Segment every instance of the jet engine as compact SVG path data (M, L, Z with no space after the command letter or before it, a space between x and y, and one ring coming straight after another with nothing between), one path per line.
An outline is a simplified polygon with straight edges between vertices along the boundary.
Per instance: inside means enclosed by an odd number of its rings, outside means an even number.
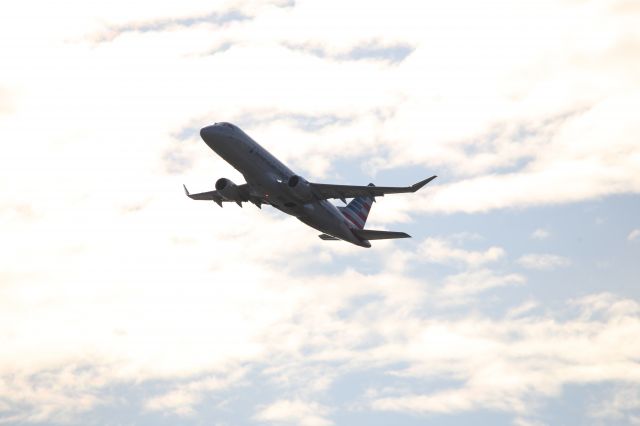
M301 201L306 202L312 200L314 196L309 183L303 178L297 175L293 175L288 179L287 184L289 190L295 197Z
M221 178L216 181L215 187L218 192L225 200L230 201L236 201L234 202L242 201L241 195L237 185L230 180L226 178Z

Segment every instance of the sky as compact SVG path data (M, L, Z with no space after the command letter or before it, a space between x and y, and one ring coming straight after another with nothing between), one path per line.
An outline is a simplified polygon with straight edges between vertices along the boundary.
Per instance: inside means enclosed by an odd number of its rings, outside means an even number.
M285 0L52 2L33 0L0 4L0 359L0 425L467 425L640 425L640 25L640 3L634 0L438 1ZM220 121L232 121L299 174L316 183L408 185L435 174L439 177L417 193L377 198L366 227L408 232L413 239L374 242L371 249L318 239L318 232L275 210L191 201L183 195L183 182L194 192L211 190L220 176L242 184L242 176L200 141L199 128Z

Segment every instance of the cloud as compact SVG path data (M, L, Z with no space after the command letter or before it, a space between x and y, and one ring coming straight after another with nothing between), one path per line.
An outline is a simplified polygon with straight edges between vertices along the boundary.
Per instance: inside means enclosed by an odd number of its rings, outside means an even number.
M533 239L539 240L543 240L549 238L551 234L548 230L541 228L539 228L532 232L531 237Z
M72 365L62 365L55 369L38 371L32 374L24 374L15 369L7 375L6 367L0 375L0 397L7 407L0 406L0 423L19 423L23 422L36 423L68 423L73 421L79 414L88 412L100 406L106 405L112 402L107 398L101 397L97 391L98 387L105 383L100 380L99 368L88 366L79 367Z
M508 311L506 315L507 318L515 318L523 315L529 312L539 306L538 302L533 300L529 300L521 304L522 305L515 306Z
M237 386L246 374L246 369L239 367L235 368L230 368L231 373L222 377L213 376L195 380L177 386L165 394L148 398L144 405L147 410L156 411L171 412L183 416L189 416L195 414L194 407L202 401L205 394L209 394L215 391L219 391L233 386Z
M551 254L528 254L520 257L516 262L527 269L546 270L553 270L562 267L570 266L571 262L568 258Z
M112 27L107 30L95 35L90 38L97 43L109 42L120 36L131 32L140 33L169 31L201 24L207 24L217 26L227 25L236 22L242 22L251 18L238 10L232 10L234 9L223 12L213 12L201 15L178 18L165 18L152 21L135 23L129 23Z
M502 173L494 169L478 176L435 187L421 194L419 207L424 211L439 212L479 212L515 206L529 206L580 201L611 194L640 192L640 182L632 171L638 164L637 146L631 135L638 131L637 124L626 111L640 106L638 92L634 91L630 94L609 99L598 104L586 112L559 123L553 131L550 140L537 147L532 159L516 170ZM519 150L526 156L535 145L516 144L507 149ZM621 156L623 151L628 155Z
M513 424L516 426L543 426L546 424L543 422L539 421L529 418L520 417L516 417L514 420Z
M142 3L136 7L122 7L126 4L116 4L91 10L103 25L88 38L95 43L111 42L121 36L131 34L143 35L147 33L177 32L202 25L219 31L221 29L234 24L252 20L258 15L271 8L291 8L295 3L290 0L261 0L250 2L233 0L204 5L196 0L189 0L184 2L180 8L170 5L157 6L151 9L149 4ZM122 13L128 8L129 14Z
M519 403L515 398L510 401L510 397L505 393L503 394L487 395L479 401L474 401L474 398L478 396L478 392L471 389L464 389L460 390L439 392L435 395L410 395L399 397L394 397L380 398L373 401L372 408L381 411L393 411L419 413L448 413L469 411L481 407L488 409L505 411L510 410L517 412L523 411L522 403Z
M166 152L163 159L166 173L171 174L182 174L188 171L192 166L193 161L188 154L181 153L179 149L175 148Z
M627 240L630 241L635 241L639 239L640 239L640 229L635 229L631 231L627 237Z
M76 82L72 86L36 85L38 74L8 70L11 79L45 98L60 99L65 92L77 109L131 117L146 111L170 124L157 132L163 136L199 116L200 124L231 116L298 116L306 119L250 124L248 131L262 143L313 176L328 176L336 158L362 158L379 169L417 164L447 178L418 194L419 203L398 207L392 217L405 220L411 212L475 212L507 207L572 202L612 194L638 191L636 171L635 117L629 112L637 109L637 74L633 74L634 55L619 54L630 50L623 26L615 26L591 13L575 13L587 5L563 4L543 14L530 8L505 8L506 22L471 4L464 7L486 27L448 7L429 4L421 11L374 9L365 18L351 9L336 18L330 4L306 3L280 8L267 1L253 9L242 2L226 2L215 11L189 1L182 11L170 6L125 8L118 3L87 13L104 16L103 24L91 19L94 28L126 26L160 30L126 32L126 38L89 51L71 43L55 48L66 58L91 57L74 67L47 70L50 80ZM571 40L586 28L600 28L612 37L609 43L590 51L611 61L598 61ZM325 59L345 55L383 59L402 50L409 52L395 67L381 67L365 59L346 64ZM252 17L235 26L221 28L194 24L233 12ZM456 17L477 33L473 43L459 43L453 28L443 24ZM302 46L317 46L327 57L309 57L282 46L294 39ZM554 44L535 35L540 22L544 22L553 39L569 41ZM559 25L565 12L582 18L585 25ZM310 117L330 117L349 121L336 127ZM77 96L90 88L96 102L78 102ZM128 95L130 105L110 105L108 100ZM191 76L177 86L162 84L184 74ZM555 91L566 75L574 75L570 87ZM218 59L197 56L213 50L224 52ZM69 26L64 35L84 32L86 27ZM419 18L433 25L399 25ZM449 39L452 47L430 42L435 39ZM354 15L361 24L361 31L353 32ZM105 123L88 121L87 126L106 128ZM619 18L618 12L605 7L612 20ZM262 57L260 74L250 73ZM29 70L23 55L10 51ZM398 24L389 24L388 13L396 16ZM302 76L316 76L312 86ZM566 46L571 52L558 52L558 45ZM146 119L147 129L159 121ZM621 78L610 78L610 74L622 73ZM325 31L329 21L335 31ZM107 137L122 137L118 131ZM240 97L236 87L244 87Z
M385 391L369 401L374 408L412 412L483 410L490 406L509 413L525 411L531 401L557 396L566 384L637 383L638 313L636 301L599 293L542 314L525 301L507 301L505 318L476 311L431 310L450 295L472 297L482 291L522 283L526 276L487 269L507 256L502 247L471 249L454 237L427 239L419 248L421 262L452 265L460 270L451 277L417 278L406 267L417 254L380 243L364 259L359 248L321 244L315 232L268 209L217 207L185 198L180 183L207 191L221 175L241 183L243 176L212 154L198 138L197 129L216 120L238 121L258 141L302 174L347 182L351 170L368 177L383 169L416 166L440 173L443 178L411 199L388 198L376 206L380 223L411 219L414 214L467 212L572 202L638 191L638 62L634 11L616 4L570 2L541 8L537 2L501 6L501 14L477 2L415 4L401 1L392 8L330 0L321 2L230 2L215 6L194 1L176 3L76 2L66 9L50 2L0 5L0 39L3 43L0 140L12 142L0 158L2 261L0 309L7 327L0 356L0 396L3 422L74 422L95 408L118 406L111 391L115 385L145 394L139 410L189 415L209 396L232 392L238 381L259 388L270 385L289 395L257 410L267 421L328 423L331 412L318 402L339 380L355 372L396 378L403 387ZM415 381L446 380L430 394L413 387ZM224 373L240 365L260 374L235 378ZM321 49L322 55L290 47L295 46ZM91 35L111 41L94 45Z
M640 392L637 387L618 385L614 389L607 398L595 404L589 411L591 417L606 419L612 421L619 421L631 424L640 424Z
M416 48L404 43L385 45L375 41L370 41L349 48L348 50L340 52L329 53L321 46L306 45L286 44L287 47L295 51L301 51L322 58L328 58L333 60L344 61L350 60L354 61L363 60L370 60L387 62L391 64L396 64L401 62L407 58Z
M579 311L564 321L543 316L527 315L516 320L500 321L469 319L454 322L442 321L431 321L423 326L406 354L414 354L408 368L398 371L398 376L428 381L439 378L446 378L455 383L450 386L423 393L401 388L374 392L369 395L371 407L376 410L419 414L456 413L489 409L513 413L520 417L531 415L537 405L543 398L559 398L564 386L569 384L582 385L610 380L635 383L639 380L636 355L640 349L636 343L625 342L639 325L636 302L635 309L598 311L601 317L585 316ZM582 309L594 312L589 302L584 301ZM632 321L623 327L612 325L617 321ZM615 347L605 344L611 338L620 346ZM598 301L611 295L594 296ZM626 302L613 298L617 304Z
M503 286L523 284L526 280L523 276L518 274L498 275L487 269L470 271L450 276L445 279L444 286L441 290L442 296L449 298L461 298L494 288Z
M404 274L412 265L423 263L431 263L445 265L450 265L466 270L464 272L446 277L443 287L437 291L445 300L455 296L469 296L488 289L514 283L524 283L524 278L518 274L496 275L493 271L482 267L487 264L496 262L504 257L506 253L501 247L492 246L483 251L467 250L453 246L470 241L477 241L482 239L481 235L464 232L460 232L441 238L430 237L421 242L416 250L394 250L384 255L384 269ZM468 299L459 299L460 303Z
M13 101L13 97L11 92L7 88L0 86L0 115L12 113L14 108Z
M304 426L328 426L334 424L325 417L329 411L326 407L314 402L307 402L299 400L279 400L261 409L254 417L258 421L268 422L289 423Z
M419 251L422 261L434 263L453 264L461 264L476 267L487 263L494 262L504 257L505 253L503 249L499 247L491 247L484 251L469 251L457 248L451 246L450 242L444 239L428 238L421 244Z
M596 295L576 301L567 308L579 310L576 316L566 318L564 306L556 316L536 316L528 308L511 318L492 318L476 313L450 318L424 315L426 303L440 304L441 299L424 280L414 280L392 270L368 276L350 269L336 274L318 273L304 279L268 255L250 231L217 242L215 226L205 226L212 206L194 207L190 214L201 210L203 218L181 223L168 231L190 238L194 243L176 245L161 238L153 244L156 253L114 255L124 247L115 244L100 256L120 264L120 271L105 271L87 286L85 273L68 283L60 279L61 270L50 270L45 281L16 281L3 289L3 313L10 319L14 336L2 362L3 374L12 374L16 381L25 377L23 371L40 371L89 359L99 366L83 379L79 371L51 377L52 389L60 389L60 380L68 383L67 393L92 397L87 410L101 403L102 389L114 383L143 383L160 380L167 392L156 391L144 403L144 409L194 416L198 405L211 393L221 397L239 383L257 387L276 383L278 391L299 396L259 407L256 420L305 424L330 424L328 411L314 399L333 391L332 382L353 372L380 371L406 381L408 389L412 380L454 379L460 386L426 396L383 391L370 399L374 409L421 413L437 411L444 413L493 408L507 412L523 412L531 399L556 396L565 383L596 383L620 380L640 381L632 374L639 349L635 339L629 338L640 331L637 303L611 295ZM521 283L519 276L501 277L483 270L459 276L458 284L475 283L482 288ZM306 252L307 237L286 229L288 221L269 222L275 235L286 233L290 250L284 257L291 260ZM57 405L47 405L57 394L53 392L34 400L53 409L41 415L43 419L58 419L61 413L78 416L65 399L56 399ZM145 239L154 235L148 221L153 214L145 209L137 220L123 215ZM24 387L10 385L2 396L16 407L16 402L30 395ZM219 221L234 229L240 224L228 222L238 215L238 210L216 209ZM224 373L236 369L239 362L261 375L232 377ZM48 336L33 337L43 320L49 323ZM241 275L229 260L240 255L245 261ZM27 406L24 417L35 415L37 407ZM30 313L41 303L38 322ZM256 210L255 221L270 220ZM170 252L175 262L160 262ZM127 246L137 247L136 239L130 238ZM101 265L89 262L87 267L96 270ZM207 270L216 270L213 284ZM86 253L76 259L87 263ZM160 273L149 280L150 270ZM480 290L466 287L472 294ZM132 235L132 228L121 232Z
M599 293L590 295L571 301L571 303L581 308L583 318L591 318L597 315L611 315L615 316L636 315L640 311L640 307L636 301L630 300L622 300L610 293Z

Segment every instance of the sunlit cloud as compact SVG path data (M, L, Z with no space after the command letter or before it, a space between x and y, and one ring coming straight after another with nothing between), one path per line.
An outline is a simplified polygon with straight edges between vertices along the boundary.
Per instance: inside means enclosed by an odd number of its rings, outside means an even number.
M194 406L201 402L204 394L210 394L215 391L225 390L236 385L237 387L247 370L240 368L230 369L231 373L226 377L217 377L215 376L199 379L179 385L167 393L149 398L145 404L145 409L153 411L171 412L181 416L189 416L195 414Z
M460 381L458 386L425 394L418 394L404 390L370 393L372 407L377 410L422 413L447 413L476 410L480 408L514 412L520 415L528 415L539 398L559 397L565 384L599 382L606 376L619 380L637 381L637 362L626 356L639 350L634 343L616 348L601 346L594 352L592 348L614 336L619 345L637 326L637 304L613 299L628 306L624 309L599 308L599 303L611 299L611 295L600 295L578 302L581 309L576 316L565 322L545 320L534 315L527 315L521 319L504 322L482 321L467 321L455 324L433 322L422 330L420 339L413 343L415 354L420 352L417 347L437 346L445 349L430 352L428 359L418 361L403 374L412 377L422 377L426 380L440 372ZM620 330L609 321L636 318L633 325ZM505 337L512 332L519 336L513 340ZM603 316L597 319L591 315L597 312ZM604 327L597 332L596 322ZM451 362L458 365L452 368Z
M334 424L324 417L329 411L326 407L314 402L306 402L298 400L279 400L261 409L253 418L263 422L272 422L294 424L304 426L328 426Z
M635 241L639 239L640 239L640 229L635 229L631 231L627 237L627 240L630 241Z
M406 44L398 44L385 46L373 41L351 47L349 50L338 53L329 53L321 46L288 44L287 46L293 50L299 51L323 58L328 58L341 61L352 60L374 60L392 63L397 63L401 62L405 59L413 52L414 48Z
M537 240L543 240L548 239L551 235L551 233L547 230L543 228L539 228L537 229L531 233L531 238Z
M512 416L516 424L536 423L538 402L561 401L568 386L614 385L615 391L589 412L595 419L634 422L636 416L640 325L637 297L581 289L548 301L531 294L536 287L555 287L554 271L570 272L585 262L576 252L545 248L563 254L539 253L528 245L548 243L557 228L545 220L501 230L468 226L474 215L558 206L640 192L638 9L632 2L395 2L389 5L360 1L245 1L161 3L117 1L101 3L6 3L0 7L0 43L4 61L0 76L0 139L7 143L0 159L0 233L0 313L0 421L7 423L109 423L110 410L121 411L122 390L143 395L127 407L138 413L201 423L202 410L252 387L265 392L241 407L247 422L332 425L336 414L357 406L361 413L457 414L490 410ZM222 175L241 184L243 176L213 153L199 140L198 128L220 120L235 122L292 168L312 180L363 183L440 176L417 194L379 199L370 225L393 230L402 221L415 240L376 243L365 255L359 247L321 242L315 231L269 208L218 206L185 198L181 183L194 191L209 190ZM371 377L371 385L354 386L353 399L335 407L326 400L355 373ZM424 217L449 221L443 230L422 226ZM637 243L640 231L631 224L622 235Z
M536 253L524 255L517 259L517 263L523 267L528 269L547 270L552 270L561 267L565 267L571 264L570 259L561 256L550 254L541 254Z
M444 286L441 291L443 296L459 299L490 289L501 286L523 284L526 279L521 275L515 274L501 275L497 275L491 271L486 269L481 270L466 272L447 277Z
M515 306L508 311L506 315L507 318L514 318L528 313L539 306L539 303L533 300L529 300L521 304L522 305Z
M429 238L422 243L420 248L420 252L422 260L427 262L442 263L460 263L475 267L501 259L505 254L504 250L500 247L491 247L484 251L469 251L462 249L453 247L447 240L433 238Z
M637 387L631 387L622 385L616 388L605 400L601 401L591 408L590 413L594 418L607 419L625 422L629 424L638 424L640 421L640 392Z

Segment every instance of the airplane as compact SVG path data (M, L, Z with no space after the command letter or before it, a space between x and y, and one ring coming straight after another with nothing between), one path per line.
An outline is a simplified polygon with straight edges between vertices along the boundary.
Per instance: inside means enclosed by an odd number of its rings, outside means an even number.
M184 191L188 197L195 200L212 200L221 207L226 202L236 202L241 208L243 202L251 202L259 208L264 204L269 205L287 214L294 216L305 224L321 232L320 238L327 241L341 240L366 248L371 247L370 240L410 238L408 234L401 232L363 229L375 198L387 194L416 192L438 176L433 176L408 187L385 187L375 186L371 183L367 186L340 185L312 183L292 171L238 127L228 122L220 122L200 129L200 136L209 147L244 176L246 183L238 185L226 178L220 178L215 184L215 190L192 195L184 184ZM328 199L340 199L346 206L342 207L333 205ZM347 205L346 198L353 198Z

